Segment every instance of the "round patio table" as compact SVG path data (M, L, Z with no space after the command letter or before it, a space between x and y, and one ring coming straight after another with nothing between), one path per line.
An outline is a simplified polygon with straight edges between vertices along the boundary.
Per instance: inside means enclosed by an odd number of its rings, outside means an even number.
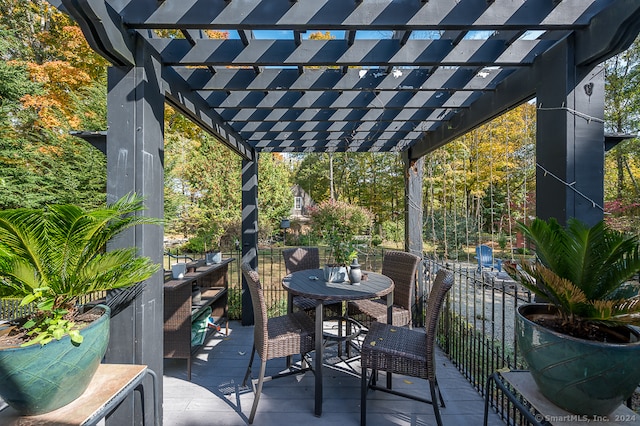
M363 271L367 278L362 280L360 284L351 284L350 282L332 283L324 281L324 274L322 269L309 269L295 272L283 278L283 286L288 292L288 311L292 310L292 299L294 295L302 296L316 300L315 339L315 415L319 417L322 413L323 390L322 379L323 353L323 304L327 301L346 301L370 299L386 296L388 313L387 317L390 324L392 319L393 294L394 284L391 278L378 273Z

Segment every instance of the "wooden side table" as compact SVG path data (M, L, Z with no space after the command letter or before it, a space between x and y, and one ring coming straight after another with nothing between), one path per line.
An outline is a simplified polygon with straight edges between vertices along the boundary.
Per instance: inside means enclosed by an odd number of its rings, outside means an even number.
M549 401L546 397L542 395L529 371L509 371L507 372L495 372L488 378L485 393L484 426L487 425L491 384L492 380L514 406L531 424L536 425L581 426L589 423L613 425L640 425L640 414L636 413L623 404L612 413L607 416L600 416L590 417L582 415L577 415L564 410ZM536 412L531 412L519 399L518 394L531 405Z
M153 425L159 426L158 386L156 374L145 365L115 364L101 364L98 368L87 389L79 398L67 405L48 413L32 416L21 416L10 406L0 412L0 424L7 426L74 425L85 426L94 425L113 411L134 389L141 393L142 407L145 425L147 413L144 404L143 381L148 374L152 377L153 385Z

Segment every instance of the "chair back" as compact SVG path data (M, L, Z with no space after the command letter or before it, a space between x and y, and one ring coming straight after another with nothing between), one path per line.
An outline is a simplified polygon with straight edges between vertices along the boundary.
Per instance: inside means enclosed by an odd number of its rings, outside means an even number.
M282 251L287 275L297 271L308 269L320 269L320 264L319 249L316 247L300 247L296 248L290 248Z
M434 348L438 321L447 293L451 288L454 282L454 276L452 272L441 268L437 273L427 300L425 329L427 338L427 360L428 358L427 369L428 379L431 380L435 379L435 357Z
M256 350L263 360L267 352L268 331L267 329L268 321L266 304L264 296L263 288L259 279L259 275L247 262L243 262L241 268L251 295L252 304L253 308L255 325L254 330L254 342Z
M480 267L489 267L493 266L493 259L492 248L486 245L480 245L476 247L476 255Z
M401 251L386 251L383 259L382 274L387 276L393 280L394 284L394 305L410 310L413 304L413 291L415 284L417 268L421 258L414 254Z

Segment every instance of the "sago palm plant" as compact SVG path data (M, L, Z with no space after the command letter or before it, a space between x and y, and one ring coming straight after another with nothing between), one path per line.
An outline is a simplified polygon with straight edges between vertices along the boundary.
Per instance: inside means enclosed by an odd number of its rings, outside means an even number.
M530 242L535 246L536 260L532 262L509 263L504 266L510 275L529 290L545 298L557 308L562 317L562 328L576 330L586 327L588 323L600 323L610 325L640 323L640 306L637 286L628 281L640 270L639 240L636 235L627 235L609 228L603 220L590 228L576 219L570 219L565 229L553 218L547 221L536 219L528 226L520 223L519 227Z
M147 279L160 268L147 257L136 257L136 248L123 248L106 251L106 243L126 229L141 224L160 224L160 220L137 215L143 208L142 198L131 194L105 207L87 211L75 205L52 205L42 209L16 209L0 211L0 297L22 298L21 305L33 303L37 311L22 326L29 338L27 344L46 344L54 338L59 339L67 333L75 344L82 343L82 337L74 320L79 298L97 292L128 287Z

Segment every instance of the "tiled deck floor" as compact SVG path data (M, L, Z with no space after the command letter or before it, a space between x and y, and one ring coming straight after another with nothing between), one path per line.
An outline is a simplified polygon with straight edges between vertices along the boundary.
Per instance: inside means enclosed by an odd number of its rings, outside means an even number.
M248 363L253 340L253 327L242 326L239 322L231 322L228 338L221 334L211 336L192 362L192 378L190 382L186 380L186 360L165 360L164 385L164 426L228 425L246 425L254 396L250 389L241 389L240 386ZM258 426L305 425L360 425L360 378L325 367L323 413L321 417L314 416L314 377L311 371L299 376L292 376L265 383L254 423ZM446 407L441 409L444 425L476 426L482 425L484 404L482 398L443 355L437 354L438 378ZM402 425L423 426L436 424L431 405L384 393L370 390L368 394L368 425ZM414 391L429 395L428 382L395 375L393 384L397 388L410 388ZM284 368L286 362L282 359L269 361L267 374L273 374ZM489 425L505 425L494 413L490 413ZM259 365L259 359L256 355L254 366ZM255 378L259 367L254 367Z

